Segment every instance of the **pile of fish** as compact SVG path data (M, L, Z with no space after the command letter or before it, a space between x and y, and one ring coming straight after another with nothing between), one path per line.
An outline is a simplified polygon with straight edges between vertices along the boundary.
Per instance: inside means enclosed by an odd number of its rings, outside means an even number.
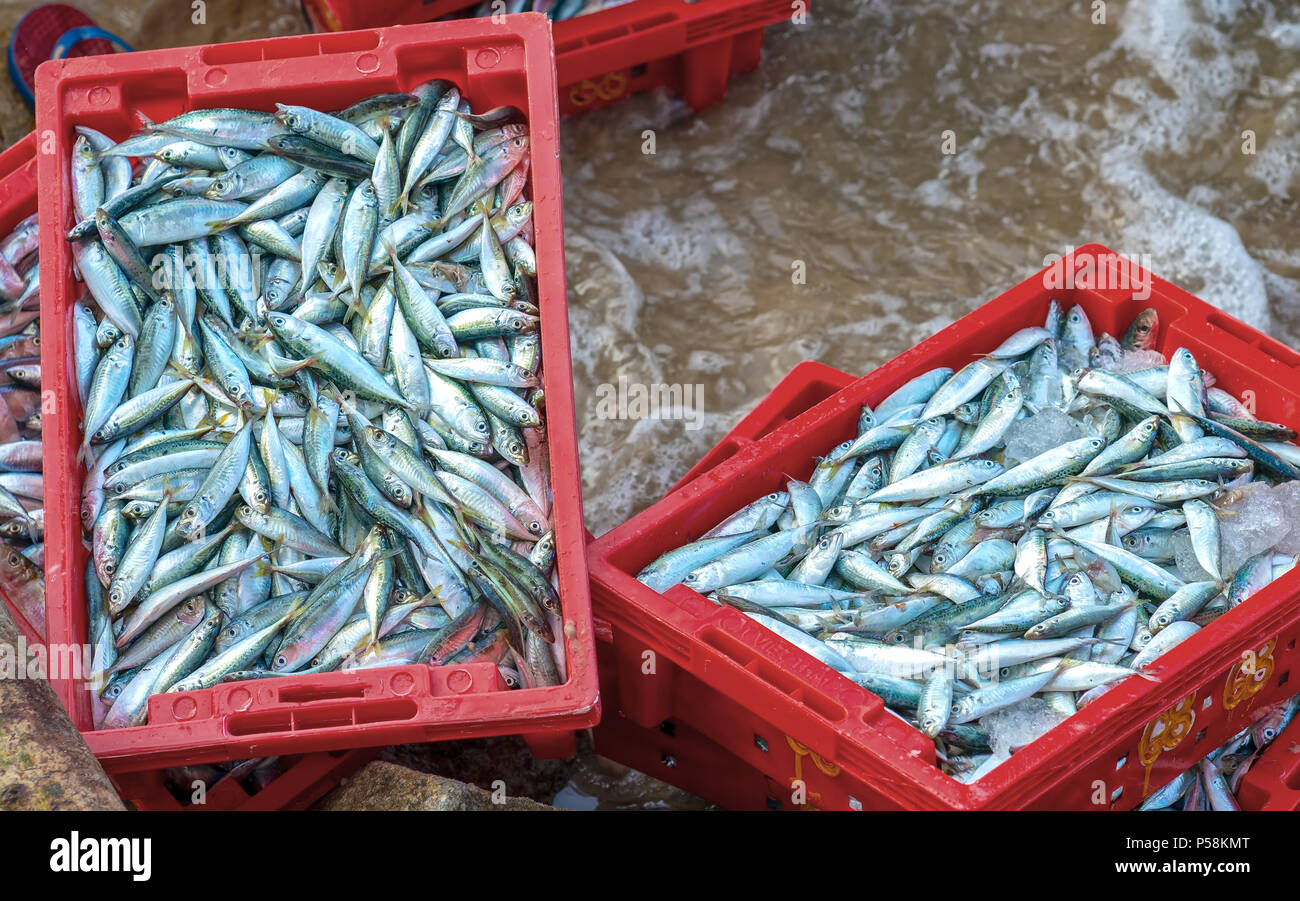
M43 639L45 626L44 557L44 529L41 428L38 226L36 213L21 221L0 243L0 345L0 392L5 400L0 406L0 552L4 556L0 569L0 590Z
M1225 811L1240 810L1237 797L1241 782L1255 762L1282 733L1300 711L1300 693L1288 699L1269 706L1253 723L1194 766L1189 768L1161 789L1151 794L1140 806L1141 810Z
M1010 754L1127 677L1140 675L1153 661L1296 564L1294 541L1278 554L1300 498L1300 449L1290 428L1256 419L1241 401L1215 386L1185 347L1167 360L1154 348L1159 326L1156 310L1143 311L1120 339L1094 333L1084 309L1052 303L1044 326L1025 328L959 371L939 368L915 378L861 415L856 436L829 450L806 483L799 480L740 509L698 540L655 559L637 578L659 592L679 583L743 612L878 696L935 742L943 770L963 781L975 781ZM1265 522L1244 560L1234 519L1251 520L1249 506L1289 491L1276 522Z
M83 404L83 497L80 515L92 549L84 579L104 727L139 725L153 693L207 688L221 681L406 663L491 660L510 686L556 685L565 679L553 536L530 202L523 197L529 171L528 130L509 106L474 115L454 84L432 80L405 94L374 95L335 113L279 104L276 112L202 108L144 128L121 142L79 126L71 165L76 224L67 235L85 293L74 309L76 377Z
M624 4L632 0L503 0L485 0L470 10L468 14L473 17L482 17L529 12L545 13L552 21L560 21Z

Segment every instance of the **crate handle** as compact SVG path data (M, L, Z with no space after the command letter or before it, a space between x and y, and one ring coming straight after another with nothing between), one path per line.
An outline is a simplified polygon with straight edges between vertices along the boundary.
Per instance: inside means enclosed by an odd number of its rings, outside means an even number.
M34 131L0 154L0 179L6 178L19 170L36 159L36 139Z
M378 31L367 31L324 33L278 38L272 41L251 41L203 46L199 52L201 62L220 71L220 67L252 63L261 63L272 60L283 61L370 52L377 50L381 41ZM210 69L198 81L211 87L221 87L223 83Z
M1255 358L1272 369L1281 369L1285 371L1283 377L1287 378L1300 371L1300 353L1272 337L1218 311L1207 314L1207 321L1210 326L1225 335L1225 340L1234 345L1233 352Z

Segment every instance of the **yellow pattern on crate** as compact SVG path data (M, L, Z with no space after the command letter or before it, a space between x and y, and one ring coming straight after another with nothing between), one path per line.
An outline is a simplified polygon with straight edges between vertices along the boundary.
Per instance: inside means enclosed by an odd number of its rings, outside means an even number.
M1265 642L1258 650L1243 650L1240 660L1229 669L1224 689L1223 704L1225 711L1230 711L1262 690L1275 670L1273 652L1277 642L1277 636Z
M1191 732L1195 722L1195 691L1184 700L1157 716L1146 726L1139 744L1139 759L1145 769L1143 792L1144 799L1149 792L1149 783L1152 767L1163 752L1172 750L1184 740Z
M570 101L575 106L581 107L589 105L599 99L605 101L611 101L620 98L626 90L629 76L627 71L618 71L605 74L599 83L587 78L570 89Z
M809 801L820 798L820 793L807 790L803 777L803 759L806 755L822 773L833 778L838 776L841 771L838 766L825 760L806 746L786 734L785 739L795 755L794 772L791 782L792 786L799 783L804 783L807 797ZM815 810L819 809L809 804L799 805L804 809Z

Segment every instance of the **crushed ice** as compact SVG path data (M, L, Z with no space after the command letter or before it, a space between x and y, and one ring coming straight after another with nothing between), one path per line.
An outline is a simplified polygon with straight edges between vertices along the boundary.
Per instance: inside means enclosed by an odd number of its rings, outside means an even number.
M1004 437L1005 447L1005 459L1008 465L1024 461L1068 442L1085 436L1085 431L1078 421L1055 407L1046 407L1036 414L1031 414L1015 421L1008 429Z
M988 732L993 754L1007 754L1013 749L1032 743L1066 718L1064 714L1054 709L1045 699L1032 697L990 713L980 718L979 723Z

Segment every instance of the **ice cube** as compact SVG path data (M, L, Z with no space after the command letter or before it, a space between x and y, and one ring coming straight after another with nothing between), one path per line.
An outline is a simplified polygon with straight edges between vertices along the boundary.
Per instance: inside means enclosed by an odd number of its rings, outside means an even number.
M1113 368L1119 372L1131 372L1163 365L1167 363L1165 356L1157 350L1125 350Z
M1219 504L1222 540L1222 566L1225 577L1229 577L1250 557L1270 549L1288 537L1292 528L1289 503L1293 497L1291 488L1282 494L1277 493L1265 482L1254 482L1228 492Z
M1184 528L1178 530L1174 535L1172 540L1175 557L1175 564L1179 575L1186 583L1211 580L1212 576L1202 568L1193 549L1189 532Z
M1036 414L1032 414L1013 422L1004 435L1005 455L1007 464L1022 462L1068 442L1085 436L1086 431L1082 424L1056 407L1046 407Z
M1284 508L1291 512L1292 523L1290 528L1285 535L1273 547L1274 552L1290 556L1300 556L1300 526L1295 521L1300 518L1300 481L1291 481L1278 484L1272 488L1273 495L1278 498Z
M988 731L994 754L1005 754L1012 750L1032 743L1067 717L1053 708L1045 699L1032 697L1005 708L991 712L980 719L980 725Z

